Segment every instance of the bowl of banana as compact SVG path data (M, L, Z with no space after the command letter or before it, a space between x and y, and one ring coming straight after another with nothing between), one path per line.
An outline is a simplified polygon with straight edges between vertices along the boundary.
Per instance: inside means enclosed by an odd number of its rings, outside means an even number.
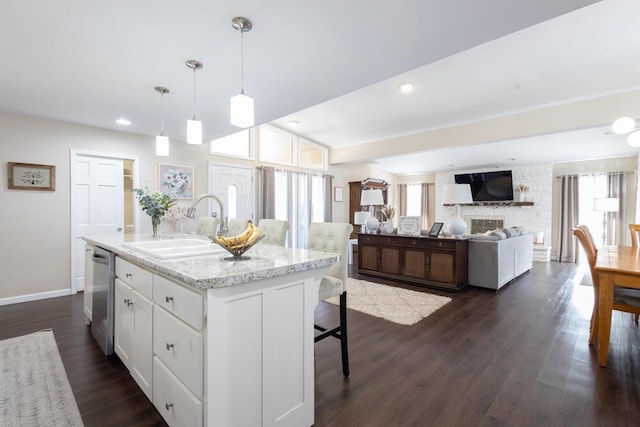
M247 224L247 228L243 232L236 236L224 236L220 235L214 236L209 236L213 243L217 244L233 255L224 259L233 261L238 260L251 259L247 256L242 256L245 252L261 240L265 236L261 236L258 227L254 226L250 219Z

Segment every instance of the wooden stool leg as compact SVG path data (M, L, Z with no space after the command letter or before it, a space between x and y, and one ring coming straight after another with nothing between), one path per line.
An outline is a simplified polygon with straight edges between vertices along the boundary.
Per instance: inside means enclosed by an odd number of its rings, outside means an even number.
M340 336L341 346L342 360L343 376L348 377L350 373L349 368L348 352L347 333L347 299L347 294L345 290L340 296Z

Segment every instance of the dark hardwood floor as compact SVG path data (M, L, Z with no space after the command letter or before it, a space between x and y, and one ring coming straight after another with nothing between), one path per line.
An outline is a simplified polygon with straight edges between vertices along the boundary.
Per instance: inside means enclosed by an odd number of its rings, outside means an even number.
M453 301L423 321L409 328L349 310L350 379L342 378L338 340L324 340L316 344L316 426L525 426L532 425L567 426L640 425L640 328L628 313L614 313L608 368L598 368L596 349L587 344L592 288L580 284L580 271L571 263L534 263L534 269L498 292L471 287L458 294L437 293L451 296ZM137 386L117 357L104 358L84 322L82 295L72 296L0 307L0 339L21 335L45 328L52 328L83 419L87 426L125 426L165 425L158 413ZM315 315L322 324L337 320L337 307L320 302ZM385 282L362 276L366 280Z

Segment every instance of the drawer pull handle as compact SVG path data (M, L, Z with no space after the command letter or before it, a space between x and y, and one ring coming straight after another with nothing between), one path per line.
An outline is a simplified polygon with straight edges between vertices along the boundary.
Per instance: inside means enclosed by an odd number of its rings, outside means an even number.
M171 410L173 408L174 404L172 403L165 403L166 410Z
M439 247L443 247L443 242L439 242Z
M172 302L173 302L173 297L166 296L165 299L165 300L167 303Z
M170 351L174 346L174 344L171 344L167 343L166 346L167 351Z
M130 306L134 304L133 301L129 300L127 300L127 306Z
M132 274L130 273L125 273L125 277L128 278L132 277Z

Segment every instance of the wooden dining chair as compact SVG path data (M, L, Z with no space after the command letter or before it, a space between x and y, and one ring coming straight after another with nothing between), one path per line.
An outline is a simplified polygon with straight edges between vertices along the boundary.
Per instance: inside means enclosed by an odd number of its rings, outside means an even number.
M629 227L631 234L632 247L638 247L640 228L640 224L629 224Z
M594 294L594 301L590 325L590 330L589 343L593 344L597 341L598 325L599 321L598 316L599 278L595 268L597 250L595 242L587 226L585 225L580 225L570 230L578 239L582 247L587 258L592 278ZM614 286L613 309L634 314L636 324L640 313L640 290L627 288L618 286Z

